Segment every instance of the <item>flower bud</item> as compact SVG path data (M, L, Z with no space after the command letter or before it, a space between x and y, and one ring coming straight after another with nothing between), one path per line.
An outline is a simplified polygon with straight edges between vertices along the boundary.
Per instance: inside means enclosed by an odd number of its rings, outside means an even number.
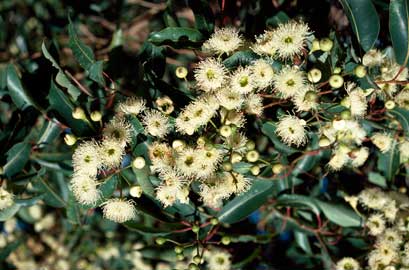
M174 140L172 143L172 148L174 148L176 150L182 150L185 146L185 142L181 140Z
M101 112L97 111L93 111L90 116L91 120L95 122L99 122L102 118L102 116Z
M346 110L342 111L340 115L341 117L341 119L346 120L350 120L351 118L351 111L349 110Z
M311 53L315 51L319 51L320 49L320 41L318 39L314 39L312 42L312 47L310 51L310 53Z
M227 172L231 171L232 169L232 163L228 162L224 162L222 165L223 170Z
M130 190L129 194L133 197L138 198L140 198L143 192L142 187L138 185L134 186L133 185L130 189Z
M175 73L178 78L182 79L186 78L186 77L188 73L188 72L187 68L183 67L184 66L180 66L176 68Z
M132 163L133 167L137 169L142 169L146 164L146 162L144 158L142 157L137 157Z
M198 264L192 263L190 263L188 269L189 270L200 270L200 268L196 265Z
M320 47L321 50L325 52L329 52L333 47L333 42L332 40L328 38L323 38L325 39L321 39L319 43Z
M284 170L284 166L281 164L275 164L272 166L272 170L274 174L279 174Z
M197 255L193 257L193 262L196 264L200 264L202 260L202 258L198 255Z
M192 226L192 230L194 233L198 233L200 229L200 227L196 225L194 225Z
M345 80L341 77L343 76L337 75L332 75L329 79L329 83L331 87L335 88L339 88L343 85L344 81Z
M184 249L182 246L175 246L174 250L176 254L180 254L183 253Z
M64 140L67 145L71 146L75 144L77 140L77 137L73 134L67 134L64 136Z
M242 160L242 156L241 155L237 153L233 153L231 156L231 163L237 163L241 161Z
M257 165L253 166L252 166L250 170L253 175L256 176L260 173L260 167Z
M249 151L246 155L246 159L250 162L256 162L259 158L259 153L255 150L251 150L253 151Z
M210 223L214 226L216 226L219 222L220 221L216 218L212 218L210 221Z
M322 77L322 73L319 69L315 68L314 68L310 70L307 75L308 80L313 83L316 83L320 81Z
M184 260L184 258L185 258L183 254L177 254L176 257L177 260L180 261Z
M330 145L331 143L329 139L325 137L321 137L323 138L320 138L319 143L318 143L320 147L326 147Z
M167 240L164 238L160 237L155 240L155 241L157 245L164 245L162 244L166 243Z
M396 105L396 104L393 100L389 100L385 102L385 108L389 110L393 109Z
M250 151L255 149L255 142L251 140L249 140L248 142L247 140L245 147L246 145L246 149Z
M205 146L206 142L206 138L204 136L200 136L197 140L197 145L200 146Z
M359 78L362 78L366 76L367 72L366 68L364 66L360 65L359 65L357 66L356 66L354 70L354 74Z
M225 137L229 137L232 133L232 129L231 127L227 125L223 125L220 129L219 132L221 136Z
M335 67L333 71L333 74L340 74L342 70L341 67Z
M231 238L228 236L223 236L221 240L221 243L224 245L229 245L231 241Z
M72 113L72 117L75 119L83 120L86 119L85 111L81 108L80 107L76 107L73 111Z

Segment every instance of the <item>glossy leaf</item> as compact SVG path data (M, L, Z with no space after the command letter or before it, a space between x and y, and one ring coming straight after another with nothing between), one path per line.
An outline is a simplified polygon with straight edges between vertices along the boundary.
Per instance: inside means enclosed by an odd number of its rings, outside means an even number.
M199 46L204 39L203 35L197 30L193 28L181 27L168 27L160 31L151 34L148 40L153 43L157 45L169 45L177 48L180 47L188 47L190 46L195 47Z
M24 167L28 161L30 156L31 149L31 145L30 144L25 142L21 142L14 145L7 153L7 163L3 166L4 174L8 177L10 177L20 172Z
M409 54L409 4L407 0L391 0L389 7L389 29L396 60L400 65L408 66Z
M378 14L371 0L340 0L340 1L347 16L353 31L355 34L360 44L365 51L369 51L373 46L378 37L380 29L380 23Z
M401 125L403 130L408 137L409 135L409 111L405 109L401 108L394 108L394 109L387 111L391 114L392 114Z
M11 218L18 212L21 207L21 205L17 204L13 204L13 205L0 211L0 222L3 222Z
M343 227L358 227L362 225L362 221L358 214L354 212L351 208L346 207L341 204L334 204L325 202L318 200L316 200L316 202L319 207L327 218L334 223L339 225Z
M14 104L20 109L23 110L29 106L33 106L37 108L39 108L37 106L28 92L24 88L18 75L15 67L11 64L10 63L7 67L7 86L8 92L12 99Z
M72 51L74 56L78 62L85 70L89 70L94 63L95 62L95 58L92 49L88 46L83 43L79 38L77 34L74 26L70 18L69 19L68 31L69 35L69 47L70 47Z
M233 224L245 218L262 205L268 198L272 193L273 182L269 181L259 180L255 179L253 182L250 190L238 196L226 204L221 210L218 214L218 219L223 223Z
M398 148L398 143L394 140L391 147L389 151L385 153L379 152L378 157L378 162L377 164L378 168L383 174L388 181L392 181L399 169L400 161L399 149Z
M317 205L314 199L315 198L308 197L303 195L293 194L284 194L278 198L276 204L279 206L290 206L298 208L302 208L304 209L311 210L315 215L319 215L320 211L320 209Z
M252 51L248 50L246 51L240 51L235 53L229 57L224 60L223 63L227 68L232 69L233 69L239 66L245 66L251 64L251 63L259 58L259 56Z
M46 121L48 122L44 122L42 129L40 133L41 134L38 140L37 139L37 144L40 148L50 144L52 142L58 137L61 131L60 127L54 122L52 121Z

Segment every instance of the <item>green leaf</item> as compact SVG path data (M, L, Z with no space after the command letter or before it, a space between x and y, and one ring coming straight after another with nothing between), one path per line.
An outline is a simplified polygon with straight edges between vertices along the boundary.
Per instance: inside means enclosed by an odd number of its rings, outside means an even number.
M194 14L195 18L195 28L199 30L201 32L206 34L210 34L213 32L214 28L214 22L215 20L209 1L205 0L189 0L188 5L192 10Z
M181 27L168 27L160 31L152 33L147 41L154 43L156 45L168 45L172 46L176 48L187 47L191 47L189 46L195 47L200 46L204 38L202 34L197 30L193 28Z
M72 192L73 191L70 191L66 209L66 213L68 220L71 224L77 224L75 225L81 224L81 217L80 208Z
M118 176L116 175L112 175L109 179L105 180L100 186L100 190L102 194L103 198L110 198L115 191L118 183Z
M406 135L407 136L409 136L409 111L405 109L401 108L395 108L393 109L388 111L389 113L395 117L397 121L401 124L402 128Z
M396 60L400 65L408 66L409 54L409 26L408 28L409 20L409 4L407 0L391 0L389 7L389 29Z
M294 194L284 194L277 198L276 206L288 206L310 210L316 215L319 215L320 211L320 210L315 201L313 198L302 195Z
M58 191L57 191L41 176L39 176L32 182L34 187L39 189L42 193L44 202L52 207L61 208L66 206L66 203L61 196Z
M223 61L223 64L229 69L233 69L239 66L245 66L250 64L259 58L257 54L250 50L245 50L247 51L240 51L235 53Z
M0 222L3 222L13 217L18 211L21 207L21 205L17 204L13 204L13 205L7 208L0 211Z
M31 145L25 142L21 142L16 144L7 152L7 163L3 166L4 174L8 177L10 177L20 172L24 167L28 161L30 156L31 149Z
M48 97L50 104L50 109L57 111L59 115L63 118L64 122L73 130L75 134L82 135L86 134L89 130L87 125L81 120L75 119L72 117L72 113L74 106L67 96L64 93L53 81L51 81L50 90Z
M69 38L69 47L70 47L72 51L74 56L78 62L85 70L89 70L94 63L95 61L94 55L92 49L88 46L83 43L79 38L77 34L74 26L69 16L69 24L68 28Z
M328 219L334 223L339 225L343 227L357 227L361 226L362 222L361 218L350 208L345 207L344 205L339 204L335 204L324 202L316 199L316 203Z
M279 11L278 13L271 17L266 20L266 25L272 27L276 27L280 24L286 23L286 22L290 20L289 16L284 12L283 11Z
M11 253L18 248L18 247L22 242L22 241L18 239L8 244L0 250L0 262L4 262Z
M386 188L387 186L386 180L385 177L378 173L374 172L369 172L368 177L369 182L370 182L381 187Z
M252 181L252 185L250 189L246 192L238 196L226 204L220 211L217 216L220 222L230 224L238 222L245 218L267 201L267 198L272 194L273 181L258 180L256 179Z
M380 23L378 14L371 0L340 0L340 1L347 16L351 25L352 29L356 36L360 44L365 51L369 51L373 46L378 37L380 29Z
M88 71L89 72L89 76L92 80L96 82L100 85L103 86L105 85L105 81L103 75L103 61L95 61L97 62L93 63Z
M37 141L37 145L41 148L47 145L51 145L49 144L54 141L59 135L61 131L60 127L53 121L46 121L48 122L44 122L42 129L40 132L41 135Z
M387 152L385 153L379 152L378 157L377 168L381 171L388 181L392 181L399 169L400 163L400 158L398 146L398 144L395 139L392 144L391 149Z
M130 230L138 232L144 235L154 236L158 237L159 236L166 236L172 234L172 235L176 233L175 230L186 228L185 226L170 226L168 223L166 229L164 228L160 229L149 226L149 227L135 221L128 221L123 224L126 228L130 229Z
M273 143L275 148L280 152L282 152L288 155L298 152L299 152L299 150L288 146L281 142L281 141L277 136L275 132L276 128L276 127L275 123L271 122L266 122L262 127L262 132L269 137L269 138Z
M42 51L45 58L49 60L56 69L58 69L58 72L55 78L56 82L61 86L67 88L67 92L69 93L73 100L77 100L78 96L81 94L80 90L71 83L69 79L64 73L64 72L57 62L53 57L48 51L46 47L44 41L42 44Z
M16 69L13 64L9 64L7 67L7 86L8 92L13 102L19 109L23 110L29 106L33 106L38 109L38 107L33 100L29 93L24 89L16 70Z
M147 166L146 165L143 169L139 169L133 168L134 173L136 177L138 183L141 187L144 193L152 197L155 197L155 192L154 187L152 184L152 183L149 178L149 170Z
M312 252L308 237L308 236L306 233L298 231L295 231L294 233L294 237L296 241L297 244L308 254L312 254Z

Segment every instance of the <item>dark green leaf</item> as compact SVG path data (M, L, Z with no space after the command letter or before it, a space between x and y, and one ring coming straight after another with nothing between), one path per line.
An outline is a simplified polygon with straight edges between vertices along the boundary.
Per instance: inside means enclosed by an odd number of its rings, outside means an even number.
M91 66L94 64L95 60L93 52L91 48L83 43L79 38L77 34L74 26L70 18L69 19L69 24L68 28L69 38L69 47L70 47L72 51L74 56L80 65L86 70L90 70Z
M235 53L223 61L223 64L229 69L233 69L239 66L245 66L250 64L259 58L259 56L252 51L248 50L246 51L240 51Z
M22 241L17 239L17 240L14 241L8 244L0 250L0 262L1 262L5 261L8 256L15 250L19 247L18 246L22 243Z
M374 172L369 172L368 177L369 182L370 182L386 189L387 185L385 177L378 173Z
M88 69L89 75L89 76L92 80L96 82L100 85L103 86L105 85L105 81L103 75L103 61L97 61L91 65L89 71Z
M29 94L23 87L14 65L10 64L7 67L7 84L8 92L12 99L14 104L20 109L23 110L29 106L33 106L37 108L38 108Z
M33 182L33 186L41 191L43 195L43 199L45 203L53 207L60 208L65 207L66 203L61 196L58 191L53 188L42 176L38 176Z
M351 208L348 208L343 205L339 204L333 204L325 202L318 200L316 200L316 202L319 207L328 219L336 224L337 224L343 227L358 227L362 225L362 221L358 214L354 212Z
M312 211L315 215L319 215L320 211L320 210L315 201L313 198L302 195L294 194L284 194L277 198L276 206L288 206L307 209Z
M167 225L166 229L162 228L162 229L151 227L149 225L149 227L135 221L128 221L123 224L124 226L133 231L136 231L140 233L145 235L156 236L166 236L171 234L175 234L175 230L186 228L187 227L179 226L178 227Z
M360 44L365 51L369 51L373 46L378 37L380 29L380 25L379 18L378 14L371 0L340 0L344 10L348 18L352 28Z
M61 131L60 127L53 121L46 121L48 122L44 122L43 127L40 133L41 134L38 140L37 139L37 144L39 147L40 148L44 146L48 145L56 139L59 135Z
M387 111L391 114L392 114L401 125L403 130L408 137L409 135L409 111L405 109L401 108L394 108L394 109Z
M133 168L136 178L139 184L142 188L143 192L152 197L155 197L155 192L152 183L149 178L149 170L146 165L145 168L141 169L139 169Z
M69 193L69 198L67 203L66 210L67 217L69 222L76 225L81 224L81 217L80 208L71 190Z
M30 144L25 142L21 142L14 145L7 153L7 163L3 166L4 174L8 177L10 177L20 172L24 167L28 161L30 156L31 149L31 145Z
M197 30L192 28L180 27L168 27L158 32L155 32L151 34L148 40L153 43L157 45L168 45L172 46L176 48L184 47L188 47L190 46L195 47L199 46L202 42L204 38L202 34Z
M21 206L22 205L17 204L13 204L13 205L7 208L0 211L0 222L3 222L11 218L17 213Z
M267 199L272 192L273 182L271 181L259 180L255 179L252 183L250 190L238 196L226 204L221 210L218 214L218 218L221 222L230 224L235 223L245 218L260 207Z
M408 28L409 20L409 4L407 0L391 0L389 8L389 29L394 51L397 62L401 65L408 66L409 54L409 26Z
M206 34L210 34L213 32L214 28L214 20L215 20L209 1L205 0L189 0L188 5L192 10L194 14L195 18L195 23L196 29L197 29L201 32Z
M112 175L109 179L105 180L100 186L100 190L104 198L108 198L112 196L112 195L115 191L118 183L118 176L116 175Z
M294 233L294 237L298 245L308 254L312 254L312 252L308 237L308 236L306 233L298 231L295 231Z

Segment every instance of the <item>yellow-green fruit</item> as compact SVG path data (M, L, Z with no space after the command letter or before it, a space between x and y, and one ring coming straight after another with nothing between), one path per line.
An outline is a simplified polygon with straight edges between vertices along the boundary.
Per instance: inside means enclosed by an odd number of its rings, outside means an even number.
M81 108L80 107L76 107L73 111L72 113L72 117L75 119L86 119L85 111Z
M335 74L336 75L332 75L329 79L329 83L331 87L335 88L339 88L343 85L344 81L344 78L343 80L342 76Z
M333 71L333 74L340 74L342 70L340 67L335 67Z
M90 116L91 120L95 122L99 122L102 118L102 116L101 112L97 111L93 111Z
M237 153L233 153L231 156L231 163L236 163L241 161L242 160L242 156L241 155Z
M279 174L283 171L284 167L283 165L279 164L275 164L272 166L272 170L274 174Z
M342 110L340 117L341 115L341 119L346 120L350 120L351 118L351 114L350 110L344 110L343 112Z
M319 69L315 68L314 68L310 70L307 75L308 80L313 83L316 83L320 81L322 77L322 73Z
M194 233L198 233L200 229L200 227L196 225L194 225L192 226L192 230Z
M329 139L325 137L321 137L323 138L320 138L319 142L319 146L322 147L326 147L330 145L331 143Z
M200 136L197 140L197 145L200 146L204 146L206 144L206 140L204 136Z
M164 238L160 238L162 237L158 238L155 240L156 244L160 245L164 245L162 244L166 243L167 240Z
M139 198L140 198L143 192L142 188L140 187L142 186L132 186L130 189L129 193L132 197Z
M260 167L257 165L253 166L252 166L250 170L252 174L256 176L257 175L260 173Z
M246 159L250 162L256 162L259 158L259 153L255 150L251 150L253 151L249 151L246 155Z
M254 150L255 148L255 142L251 140L249 140L248 142L247 140L246 146L247 150L251 151L249 150Z
M385 102L385 108L389 110L393 109L396 105L396 103L392 100L387 100L389 101Z
M187 74L188 74L188 70L184 67L180 66L176 68L175 73L178 78L182 79L186 78Z
M179 246L176 246L174 249L175 253L179 254L183 253L183 249L184 251L183 247Z
M77 140L76 136L72 134L67 134L64 136L64 140L67 145L71 146L75 144Z
M193 262L196 264L200 264L202 260L202 258L198 255L197 255L193 257Z
M320 41L318 39L314 39L312 43L312 47L310 51L310 53L314 52L315 51L319 51L320 49Z
M176 257L177 260L180 261L184 260L184 258L185 258L183 254L177 254Z
M220 221L216 218L212 218L210 221L210 223L214 226L218 224L219 222Z
M232 170L232 163L228 162L224 162L222 165L223 170L228 172Z
M360 65L359 65L357 66L356 66L354 70L354 74L359 78L362 78L366 76L367 72L366 68L364 66Z
M192 270L200 270L200 268L194 263L190 263L189 266L189 268L187 269Z
M321 39L319 43L320 45L320 49L325 52L329 52L333 47L333 42L332 40L328 38L323 38L325 39Z
M146 162L144 158L142 157L139 157L135 158L135 159L132 164L134 168L135 167L137 169L142 169L146 164Z
M225 137L229 137L232 133L232 129L231 127L227 125L223 125L220 129L219 132L221 136Z
M221 240L221 243L224 245L229 245L231 241L231 238L228 236L223 236Z

